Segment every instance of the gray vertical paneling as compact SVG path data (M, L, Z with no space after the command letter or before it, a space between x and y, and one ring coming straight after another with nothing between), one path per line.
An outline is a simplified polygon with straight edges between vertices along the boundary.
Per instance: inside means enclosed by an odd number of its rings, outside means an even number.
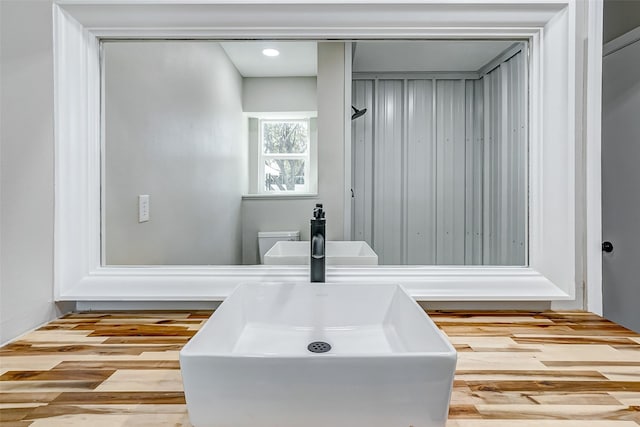
M508 243L509 243L509 255L505 261L509 264L526 264L527 206L527 163L528 159L527 152L527 96L525 54L519 53L506 62L510 67L509 79L510 101L509 111L510 119L511 155L509 162L511 168L509 193L511 194L510 201L510 214L511 218Z
M408 190L409 185L408 181L410 177L408 170L408 151L407 147L408 141L409 113L408 88L408 79L404 78L402 86L403 90L403 101L402 130L403 134L402 147L402 178L401 209L402 217L401 240L401 256L399 264L407 264L408 244L408 207L409 203Z
M526 263L527 201L527 178L526 71L524 54L519 53L483 77L485 92L485 132L486 142L485 151L483 213L485 215L484 226L483 264L510 265L522 265Z
M513 75L515 70L512 60L502 64L504 74L503 81L503 104L507 108L503 108L504 126L503 125L504 139L504 153L502 162L505 180L503 184L503 191L507 192L516 189L516 163L513 157L517 146L516 141L517 137L515 125L518 118L517 112L515 109L514 98L516 95L513 84ZM502 263L506 263L514 256L513 249L515 241L514 231L516 227L517 219L515 215L514 202L518 197L504 197L504 205L505 203L503 222L504 226L502 239L503 251L502 255L500 259Z
M492 138L491 162L489 166L489 172L491 175L491 186L490 191L492 198L491 246L490 250L491 260L491 264L500 264L501 242L501 237L500 230L503 217L501 208L502 204L501 192L502 184L502 179L501 157L503 141L502 140L503 133L502 132L503 110L501 105L503 88L502 83L502 69L498 68L493 74L491 106L492 112L492 122L491 126Z
M498 67L484 77L485 110L485 118L484 122L485 130L484 177L484 188L483 213L484 219L483 264L498 264L500 251L500 229L502 217L501 212L501 180L502 176L501 165L502 139L502 109L500 104L502 97L501 67Z
M490 75L486 75L481 80L483 87L483 139L484 143L482 156L483 160L482 186L483 188L482 211L482 228L483 232L482 247L482 264L491 265L490 251L492 235L491 231L492 215L491 207L492 205L491 176L489 172L491 169L491 153L493 141L491 116L492 112L491 105L492 80Z
M382 260L385 265L402 264L401 253L403 241L402 230L403 226L402 197L403 167L402 169L403 151L403 80L379 80L376 95L376 114L374 125L376 137L374 141L374 179L373 248Z
M496 198L499 202L498 210L497 233L497 264L504 264L508 256L508 246L509 232L508 226L509 220L509 198L508 193L510 186L510 178L508 161L511 144L511 139L509 133L509 121L512 116L508 106L509 94L509 65L504 63L500 65L501 74L500 83L501 87L500 96L501 98L496 108L499 110L500 118L500 147L496 166L499 177L499 186L497 189Z
M464 264L465 224L465 87L464 80L438 80L436 84L436 155L437 159L436 234L436 263L450 265Z
M407 254L406 263L416 265L426 265L435 264L436 258L436 148L433 136L433 97L433 80L409 80L407 84L408 101L407 122L407 204Z
M527 72L525 55L519 53L478 80L422 79L396 79L354 80L353 85L353 102L358 108L367 107L368 113L352 123L354 203L353 239L366 241L378 252L380 264L509 265L526 265L527 237Z
M503 163L506 171L506 191L513 194L506 201L506 217L504 222L506 225L506 235L504 239L505 248L504 255L502 259L503 263L512 263L517 254L516 235L516 231L519 221L516 204L519 200L518 196L517 179L518 161L515 157L518 149L518 126L519 118L517 108L517 104L520 98L517 89L517 77L518 71L515 61L509 61L505 64L506 96L506 123L507 121L505 140L507 141L506 156Z
M358 108L367 108L367 114L352 122L352 179L354 195L353 200L353 209L352 232L354 240L365 241L372 245L373 231L373 158L374 136L373 120L375 116L374 103L374 80L355 80L352 85L352 102Z
M528 149L528 107L529 103L528 96L528 73L526 55L522 52L513 58L517 60L518 68L518 92L522 97L517 104L518 108L519 122L517 160L519 165L517 179L517 187L519 191L517 215L521 222L516 230L516 236L518 247L517 256L513 264L528 265L528 166L529 162Z
M465 147L466 174L465 183L465 198L466 202L465 211L465 264L470 265L482 264L482 219L483 175L484 129L483 112L484 108L483 95L483 84L481 80L466 80L465 85L465 118L466 122Z

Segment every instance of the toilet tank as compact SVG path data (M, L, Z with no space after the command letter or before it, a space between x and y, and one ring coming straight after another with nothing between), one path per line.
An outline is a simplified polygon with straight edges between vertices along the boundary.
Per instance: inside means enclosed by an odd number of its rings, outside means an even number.
M260 263L264 265L264 255L276 242L281 241L300 241L300 231L270 231L266 232L258 232L258 242L260 258Z

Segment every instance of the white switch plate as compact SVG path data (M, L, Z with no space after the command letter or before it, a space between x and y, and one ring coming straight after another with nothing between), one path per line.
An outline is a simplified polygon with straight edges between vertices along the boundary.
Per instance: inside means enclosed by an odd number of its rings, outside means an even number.
M150 208L149 195L139 195L138 200L138 206L139 216L138 220L140 223L149 221L150 213Z

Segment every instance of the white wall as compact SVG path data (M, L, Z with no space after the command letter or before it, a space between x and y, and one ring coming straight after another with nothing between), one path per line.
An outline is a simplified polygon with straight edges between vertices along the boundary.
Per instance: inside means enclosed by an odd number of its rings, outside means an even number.
M318 185L319 201L324 204L327 220L326 231L328 240L344 240L344 195L345 187L344 148L345 92L344 70L345 64L344 43L332 42L318 43L318 75L317 79L318 107Z
M259 264L259 255L257 235L258 231L279 231L296 230L301 232L301 239L309 239L308 223L315 200L305 199L287 199L283 198L273 199L265 198L261 199L246 199L242 201L242 262L246 265ZM243 108L245 112L263 113L294 112L312 112L317 110L317 77L280 77L278 78L243 78ZM249 163L250 174L249 193L253 194L257 193L257 145L252 144L258 137L258 119L250 119L248 123ZM311 132L312 144L317 138L317 126L312 126Z
M245 143L248 147L248 164L249 172L247 176L249 181L247 186L248 194L258 194L258 154L257 150L259 134L258 119L269 115L268 113L305 113L301 115L291 114L291 118L299 118L314 117L317 110L317 77L273 77L257 78L243 78L243 110L248 121L244 127L246 131ZM312 119L310 132L312 155L312 169L317 168L317 127L314 119ZM317 177L311 177L311 192L317 192ZM290 118L287 114L282 117Z
M400 73L415 72L475 72L506 50L513 44L513 40L421 40L417 41L399 40L381 40L376 41L362 41L354 42L353 72L377 73L384 72L396 72Z
M251 199L243 200L242 214L243 232L243 264L259 264L259 257L257 235L258 231L267 231L300 230L302 240L309 239L309 223L315 203L323 203L327 212L327 237L331 240L343 240L344 205L343 201L344 183L344 137L343 132L344 106L344 43L318 42L318 73L317 80L313 78L298 78L291 81L291 85L277 85L287 79L245 79L245 95L244 110L253 112L302 111L317 111L318 159L318 197L313 199ZM295 90L294 95L305 100L305 104L297 104L292 101L283 102L295 98L287 95L279 97L269 93L280 90L286 93L291 93L291 88ZM248 97L247 93L261 93L270 95L262 97L265 102L253 103L259 97ZM312 80L316 88L316 97L309 94ZM266 87L269 80L280 80L271 88ZM310 102L314 98L318 99L315 105ZM265 101L271 100L272 104Z
M53 301L53 149L53 82L51 1L4 1L0 2L0 214L0 344L60 315Z
M246 168L242 110L242 78L217 42L113 42L104 44L105 74L105 239L106 263L111 265L194 264L238 264L241 260L241 235L240 206ZM141 193L150 195L150 221L139 224L137 213L138 197Z
M248 197L242 200L242 263L246 265L259 264L258 237L258 231L301 231L301 239L308 238L308 220L315 205L306 199L300 199L296 196L282 196L277 198L254 198ZM249 168L250 172L249 193L254 195L258 193L258 166L257 162L258 154L258 131L259 121L255 118L250 118L247 124L249 131ZM312 118L309 122L310 128L311 156L317 156L318 134L317 118ZM312 169L317 167L317 158L312 160ZM312 193L318 190L313 188ZM308 178L313 181L313 176Z
M316 111L317 107L317 82L316 77L270 77L266 78L243 78L243 111L248 112L282 112L305 111Z
M243 264L248 265L259 264L258 231L300 231L300 240L309 240L310 230L310 220L314 206L319 200L315 198L293 198L287 199L281 198L276 200L264 199L251 199L243 200L242 214L243 234L242 254Z

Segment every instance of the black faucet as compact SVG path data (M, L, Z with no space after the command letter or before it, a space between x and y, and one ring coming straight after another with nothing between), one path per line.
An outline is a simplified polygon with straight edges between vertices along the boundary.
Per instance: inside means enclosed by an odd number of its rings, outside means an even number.
M325 282L325 274L326 270L325 265L325 213L322 204L316 204L311 221L311 237L310 242L311 246L310 251L310 282Z

